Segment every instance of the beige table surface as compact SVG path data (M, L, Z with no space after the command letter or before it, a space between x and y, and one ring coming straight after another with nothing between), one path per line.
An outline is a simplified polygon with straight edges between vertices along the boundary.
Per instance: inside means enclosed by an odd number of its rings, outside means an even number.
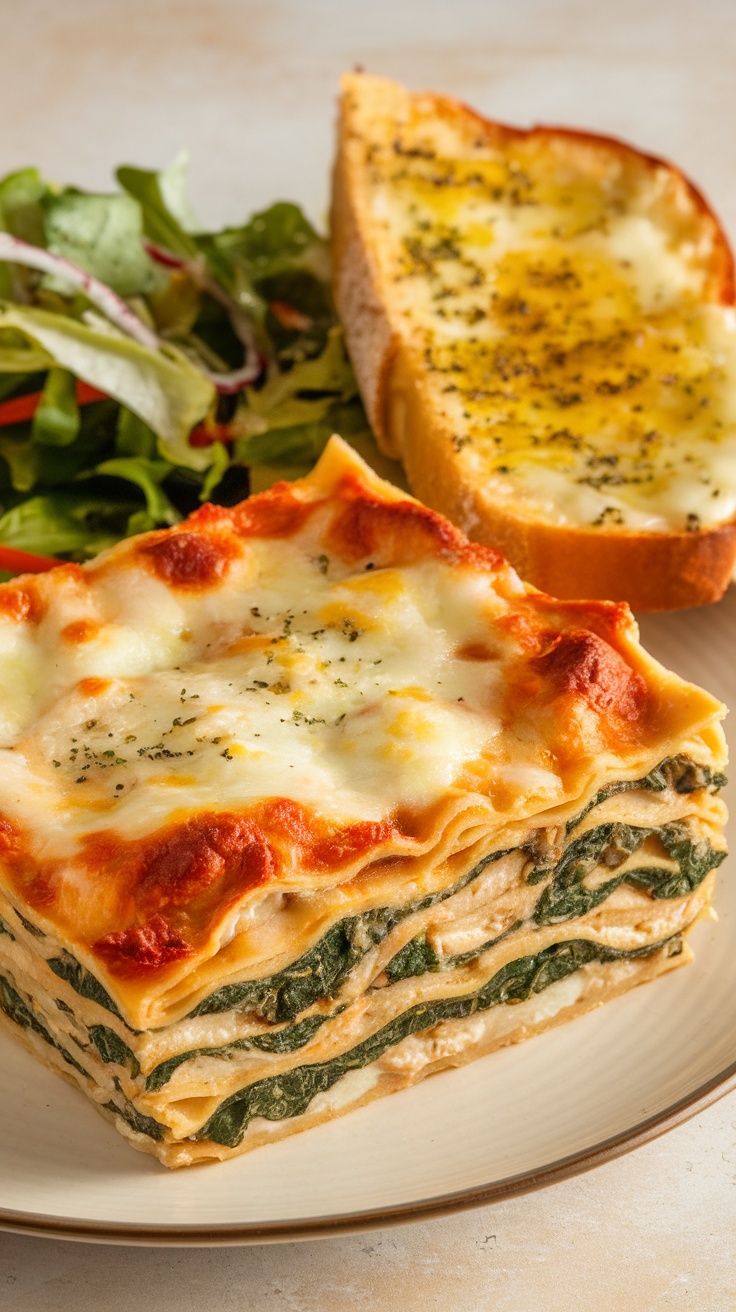
M118 161L160 165L186 143L192 151L192 195L204 223L234 220L280 196L298 198L318 220L324 212L335 81L341 69L357 62L410 83L457 93L491 115L513 121L575 123L620 135L677 160L708 193L732 234L736 234L736 0L411 0L21 0L3 0L0 172L34 161L56 179L102 188ZM233 1312L242 1309L324 1312L349 1308L462 1312L493 1308L494 1312L692 1309L707 1312L736 1308L736 1094L628 1157L540 1193L449 1219L319 1243L234 1250L141 1250L87 1246L0 1235L0 1309L4 1312L138 1312Z

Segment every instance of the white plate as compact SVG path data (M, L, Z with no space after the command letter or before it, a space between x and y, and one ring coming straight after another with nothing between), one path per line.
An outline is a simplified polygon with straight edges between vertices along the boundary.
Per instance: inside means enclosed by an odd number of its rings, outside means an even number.
M736 881L733 857L722 866L716 902L720 923L704 923L693 932L696 962L555 1031L375 1103L339 1120L218 1166L171 1173L131 1149L79 1094L5 1037L0 1038L0 1227L64 1237L135 1243L214 1244L312 1237L443 1213L533 1189L622 1153L687 1117L736 1085ZM736 589L718 606L672 616L644 617L644 643L666 664L736 705Z
M666 19L624 6L551 4L546 0L507 5L482 0L373 0L363 7L326 0L283 0L267 5L225 0L195 5L35 1L19 7L6 34L0 105L14 130L3 135L0 173L37 160L54 178L105 189L111 165L124 159L158 166L186 142L192 150L194 204L206 224L230 222L279 196L299 198L317 220L325 208L336 76L357 61L417 87L432 86L463 96L483 111L511 122L567 122L619 134L675 159L695 176L733 227L736 220L736 173L722 165L731 158L734 89L727 3L713 5L709 22L686 6L669 6ZM66 1237L149 1243L221 1243L315 1236L453 1210L537 1187L624 1151L682 1119L736 1084L736 883L733 859L723 867L717 896L720 924L703 924L693 934L697 962L563 1028L379 1102L331 1124L219 1166L170 1174L126 1145L77 1093L0 1035L0 1227ZM736 591L719 607L644 622L643 639L662 660L736 705ZM43 70L29 98L26 73L31 64Z

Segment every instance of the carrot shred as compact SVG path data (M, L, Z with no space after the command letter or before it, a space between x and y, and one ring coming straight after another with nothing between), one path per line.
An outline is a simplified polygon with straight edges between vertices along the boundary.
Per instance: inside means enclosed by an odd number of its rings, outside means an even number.
M217 442L229 443L235 439L230 425L210 421L206 421L195 426L192 430L189 437L189 445L195 448L202 448L210 446Z
M45 572L63 563L58 559L24 551L16 548L0 545L0 570L15 573L38 573Z
M35 392L0 403L0 427L5 427L32 419L41 402L42 392ZM107 399L107 394L78 379L76 386L76 397L78 405L84 405L102 399Z

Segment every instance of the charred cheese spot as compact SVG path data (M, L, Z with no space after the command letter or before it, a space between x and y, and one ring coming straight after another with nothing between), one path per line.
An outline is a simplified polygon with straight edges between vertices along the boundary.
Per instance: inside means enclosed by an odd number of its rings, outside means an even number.
M364 857L370 852L391 841L396 835L397 831L390 822L359 822L336 831L329 835L315 837L311 844L310 857L316 868L335 868Z
M542 593L533 593L527 603L538 612L543 625L563 628L574 627L587 629L614 645L626 634L637 636L636 623L627 602L617 602L582 600L569 600L562 603L557 599Z
M633 721L640 717L647 692L646 684L641 676L629 666L618 652L596 634L586 630L573 630L556 636L548 650L531 661L531 665L554 684L560 692L567 692L583 698L599 713L613 714L620 719Z
M17 843L17 831L14 825L4 817L0 815L0 851L7 853L13 850Z
M501 616L497 621L498 627L501 632L507 633L524 654L531 654L538 653L543 642L543 635L545 630L541 624L539 618L532 609L521 605L518 610Z
M287 798L279 798L264 804L257 812L260 823L282 850L290 847L289 858L291 863L306 868L336 868L367 856L402 835L392 821L360 822L343 827L330 825L302 806Z
M90 619L82 619L71 622L61 630L61 638L73 645L89 642L95 639L99 634L101 626L98 622Z
M157 970L192 954L192 948L183 937L170 927L160 915L156 915L148 923L109 934L95 943L95 949L115 974L128 975Z
M148 917L166 908L182 910L197 902L200 928L206 928L207 910L200 901L215 885L220 906L273 877L277 869L276 855L263 830L246 814L199 813L181 822L170 824L144 840L127 840L111 829L86 835L82 842L82 861L93 875L105 870L107 879L119 884L121 904L134 905L137 916Z
M496 571L502 569L506 564L505 557L491 547L478 543L470 542L463 540L456 557L458 563L486 571Z
M154 543L141 548L141 554L150 561L156 573L171 587L192 590L201 590L212 586L221 581L226 572L233 554L232 548L222 540L183 530L164 537Z
M29 906L45 909L53 907L55 900L55 887L52 864L34 860L31 836L23 827L0 815L0 848L3 870L9 877L16 890Z
M493 660L497 654L488 644L481 642L470 642L464 644L457 649L455 653L457 659L465 661L482 662Z
M90 676L81 680L78 686L79 693L84 697L99 697L105 694L111 686L112 682L111 680L94 676Z
M465 562L484 568L497 569L504 559L492 549L469 543L462 533L441 515L414 501L389 501L370 497L358 486L346 479L347 505L334 517L324 544L349 561L368 559L381 568L411 564L435 555L452 562Z
M229 815L199 815L145 848L137 892L139 905L159 908L167 906L183 907L197 899L217 882L222 897L227 889L240 895L273 877L277 870L276 854L262 830L245 816Z
M233 511L233 525L240 535L246 537L279 538L294 535L303 527L319 503L307 501L297 495L290 484L280 481L267 491L243 503Z
M23 583L12 582L0 586L0 617L19 623L25 621L36 624L43 619L46 609L45 601L34 581Z
M233 509L217 505L211 502L206 502L189 516L187 522L190 526L194 526L198 531L211 532L227 532L232 531Z

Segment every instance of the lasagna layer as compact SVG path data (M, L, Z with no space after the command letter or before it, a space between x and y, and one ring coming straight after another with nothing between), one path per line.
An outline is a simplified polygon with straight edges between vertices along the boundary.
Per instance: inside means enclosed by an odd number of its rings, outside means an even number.
M81 993L57 974L59 957L46 957L39 971L40 930L8 907L4 918L8 964L0 989L0 1007L58 1067L67 1071L142 1144L172 1164L252 1147L262 1122L278 1122L289 1133L315 1114L311 1104L353 1105L336 1086L384 1089L386 1073L400 1071L414 1079L426 1074L423 1052L435 1052L437 1027L463 1061L462 1021L501 1003L525 1001L579 970L581 979L525 1010L547 1024L553 997L563 1019L571 989L578 1009L606 998L607 980L636 979L656 961L669 966L680 958L683 932L708 909L716 870L725 855L722 844L723 805L714 795L723 779L682 758L664 762L633 790L615 784L559 829L532 830L524 847L487 854L455 884L417 905L371 910L348 925L340 921L285 971L224 989L179 1022L152 1032L135 1033L88 987ZM471 1028L494 1047L526 1035L527 1031L494 1016ZM590 1001L581 1002L581 986L588 977L596 981Z
M265 1077L217 1105L203 1125L189 1135L172 1134L164 1124L144 1114L117 1089L108 1101L100 1101L105 1092L92 1084L89 1072L33 1018L33 1011L5 977L0 977L1 1017L42 1062L79 1085L133 1146L152 1154L171 1167L224 1158L330 1119L381 1095L401 1089L444 1067L460 1065L499 1047L519 1041L592 1008L690 958L688 947L677 937L629 952L607 948L584 939L564 941L514 962L472 993L417 1005L346 1052L325 1061L297 1067L279 1077Z
M724 846L722 706L646 656L627 608L606 603L562 603L526 587L504 561L374 476L335 439L312 475L228 510L206 507L180 527L125 542L91 563L0 586L0 1016L44 1062L71 1078L135 1145L174 1166L236 1153L545 1028L688 959L683 936L708 909Z

